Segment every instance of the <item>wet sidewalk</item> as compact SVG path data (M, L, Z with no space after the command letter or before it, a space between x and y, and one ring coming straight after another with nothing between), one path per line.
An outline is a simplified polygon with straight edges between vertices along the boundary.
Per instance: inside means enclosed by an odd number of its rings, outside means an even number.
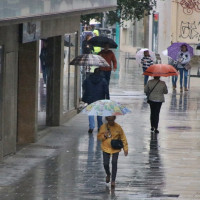
M88 135L88 117L80 113L63 126L50 128L49 133L36 143L28 146L17 152L17 154L6 158L4 162L0 164L0 200L105 200L109 199L118 200L191 200L200 199L200 98L200 79L196 78L191 78L190 91L181 93L178 88L175 92L172 91L170 78L164 78L169 88L169 93L166 97L166 101L163 105L161 110L159 128L160 133L156 136L150 134L149 111L149 106L145 102L145 96L143 92L143 81L142 70L133 60L129 62L129 66L124 66L124 54L120 53L120 68L117 72L112 74L110 87L111 99L124 103L132 110L131 114L117 117L117 121L123 128L127 136L129 147L129 154L126 158L121 151L118 162L118 170L116 182L116 188L111 190L110 185L105 183L105 175L102 162L102 155L100 144L96 139L97 129L95 129L92 135Z

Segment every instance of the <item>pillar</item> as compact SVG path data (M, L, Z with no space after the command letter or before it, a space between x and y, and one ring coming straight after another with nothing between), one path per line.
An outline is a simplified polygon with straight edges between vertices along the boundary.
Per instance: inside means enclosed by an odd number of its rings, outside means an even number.
M38 43L36 42L29 42L31 43L20 44L19 47L19 54L18 87L18 115L17 140L19 144L25 144L35 142L37 134L37 125L38 103L38 65L39 59L38 54Z

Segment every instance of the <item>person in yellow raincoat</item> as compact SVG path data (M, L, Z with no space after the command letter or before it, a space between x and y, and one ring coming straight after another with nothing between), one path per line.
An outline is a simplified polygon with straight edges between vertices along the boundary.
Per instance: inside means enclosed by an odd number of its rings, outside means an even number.
M93 49L94 47L94 53L97 54L101 51L101 47L94 46ZM98 30L94 30L93 32L95 36L99 36L99 31Z
M101 51L101 47L93 46L93 54L99 55L97 54ZM99 68L96 66L91 66L90 68L90 72L93 73L94 73L95 68ZM93 32L93 33L95 36L99 36L99 31L95 29Z
M106 117L106 119L108 123L104 123L101 127L99 131L97 137L99 141L100 139L102 143L101 146L103 153L103 163L106 174L106 183L109 183L110 181L110 176L111 176L109 164L110 162L110 158L112 155L112 174L111 187L115 187L115 182L117 171L117 164L119 153L122 150L118 149L113 149L111 146L111 140L114 139L121 139L123 144L124 155L127 156L128 154L128 145L126 137L124 132L120 125L115 122L116 116L108 116L110 117Z

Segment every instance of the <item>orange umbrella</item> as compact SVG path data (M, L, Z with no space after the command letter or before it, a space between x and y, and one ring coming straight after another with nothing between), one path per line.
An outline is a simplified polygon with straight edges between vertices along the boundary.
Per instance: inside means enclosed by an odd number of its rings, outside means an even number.
M146 69L146 70L143 74L143 75L152 76L161 76L165 77L172 76L178 76L178 72L172 65L164 64L154 64L152 65Z

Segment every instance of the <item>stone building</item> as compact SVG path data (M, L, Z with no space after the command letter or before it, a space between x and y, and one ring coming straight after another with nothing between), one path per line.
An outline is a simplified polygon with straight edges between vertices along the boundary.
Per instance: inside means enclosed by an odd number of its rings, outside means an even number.
M91 13L105 11L115 9L116 5L116 0L84 0L36 0L5 0L0 2L0 103L0 159L7 155L16 152L18 144L34 143L42 134L41 127L45 128L44 130L49 126L58 126L76 114L79 101L78 95L79 89L79 67L69 66L69 61L74 57L79 54L79 40L80 18L81 14ZM47 87L42 89L45 94L46 98L41 99L40 87L41 81L41 73L39 56L42 44L42 38L48 42L49 62L49 71ZM39 112L39 104L44 104L44 112ZM43 121L40 127L40 117Z

